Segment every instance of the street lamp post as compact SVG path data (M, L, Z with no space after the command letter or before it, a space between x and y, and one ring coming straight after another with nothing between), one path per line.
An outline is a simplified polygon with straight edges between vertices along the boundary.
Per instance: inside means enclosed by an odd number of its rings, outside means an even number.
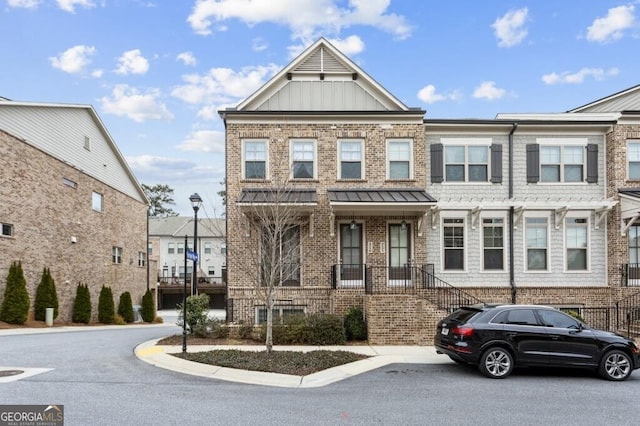
M195 257L193 261L193 280L192 287L193 295L197 295L197 272L198 260L197 256L198 252L197 243L197 237L198 211L202 203L201 197L196 193L195 193L189 197L192 207L194 211L194 249Z

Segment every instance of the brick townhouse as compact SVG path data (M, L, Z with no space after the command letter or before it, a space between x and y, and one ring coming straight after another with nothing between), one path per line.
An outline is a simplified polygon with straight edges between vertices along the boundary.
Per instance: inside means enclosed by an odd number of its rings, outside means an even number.
M96 320L98 298L102 285L111 286L116 304L122 292L129 291L136 304L147 289L147 255L146 228L148 200L128 165L93 108L87 105L56 104L12 101L0 97L0 217L2 232L0 239L0 295L4 294L8 270L12 262L20 260L25 274L32 310L37 286L44 268L49 268L56 285L59 302L59 320L70 321L77 283L87 284L93 303L93 315Z
M290 257L295 270L281 289L275 313L306 312L344 313L350 306L363 306L367 317L370 340L376 343L431 343L435 321L460 304L481 301L552 304L586 313L589 307L607 306L634 289L621 291L621 266L639 262L627 252L627 238L619 233L621 228L634 229L627 219L619 219L621 197L640 202L640 191L616 188L633 186L624 171L613 185L611 159L634 142L611 144L623 117L631 121L635 115L588 106L561 114L502 114L491 120L424 119L425 110L407 107L322 37L237 107L219 111L226 125L228 288L228 320L258 323L264 320L264 306L256 296L253 279L242 267L252 246L260 245L259 237L242 230L256 205L281 203L296 211L296 225L283 243L299 248ZM275 200L271 194L283 175L286 179L286 200ZM625 124L626 139L639 136Z

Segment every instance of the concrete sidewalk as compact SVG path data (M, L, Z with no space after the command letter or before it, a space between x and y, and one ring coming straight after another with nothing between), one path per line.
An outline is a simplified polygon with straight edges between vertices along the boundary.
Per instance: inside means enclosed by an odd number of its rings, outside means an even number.
M358 353L370 356L370 358L336 367L305 376L299 376L234 369L187 361L170 354L182 352L182 346L173 346L157 345L158 339L139 344L135 349L135 353L138 358L155 366L185 374L235 382L279 387L302 388L308 388L324 386L390 364L400 363L423 364L439 364L452 363L447 356L437 354L432 346L275 346L274 350L302 351L323 350L340 350ZM191 352L207 351L215 349L234 349L260 351L264 350L264 345L254 346L249 345L229 346L190 345L187 349Z

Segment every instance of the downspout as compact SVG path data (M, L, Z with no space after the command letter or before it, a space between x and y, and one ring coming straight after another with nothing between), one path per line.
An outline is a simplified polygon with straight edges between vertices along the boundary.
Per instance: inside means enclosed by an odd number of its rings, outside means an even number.
M517 298L517 289L515 281L514 256L514 207L512 203L509 210L509 271L511 291L511 300L515 305ZM508 160L509 162L508 167L509 173L508 194L510 203L513 199L513 161L514 149L513 136L518 126L518 124L514 122L508 137L509 151Z

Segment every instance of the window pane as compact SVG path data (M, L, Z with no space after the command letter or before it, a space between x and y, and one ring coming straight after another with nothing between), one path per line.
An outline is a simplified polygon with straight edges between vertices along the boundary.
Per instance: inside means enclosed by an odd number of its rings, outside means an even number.
M565 165L564 172L565 172L564 181L567 182L583 182L583 165Z
M541 168L541 181L546 182L560 182L560 165L542 165Z
M546 261L546 249L527 249L527 264L529 270L547 270Z
M464 270L463 266L464 264L463 260L464 250L460 249L446 249L445 252L444 265L444 269L449 270Z
M560 155L560 147L544 146L540 146L540 162L543 164L560 164L561 160Z
M464 165L446 165L446 181L451 182L465 182L464 169Z
M640 161L640 143L629 143L628 146L628 160L631 161Z
M409 179L409 163L400 161L390 161L389 179Z
M469 181L480 182L478 181L487 182L487 165L469 165Z
M445 163L460 163L464 164L465 160L465 155L464 146L445 146Z
M341 161L361 161L361 142L341 142Z
M341 179L361 179L361 162L341 162Z
M468 163L488 163L488 147L484 146L469 146L468 149L469 156Z
M584 147L580 146L564 146L564 154L563 159L565 164L583 164Z
M245 142L245 160L250 161L262 161L266 160L266 148L264 142Z
M410 142L389 142L389 161L410 161Z
M634 163L629 163L629 178L632 179L640 179L640 162L632 162Z
M102 212L103 210L103 198L102 194L101 194L94 192L92 194L92 206L93 210Z
M484 254L484 270L503 270L503 249L485 249Z
M245 163L245 179L265 179L266 173L265 162L249 161Z
M587 270L587 253L586 249L567 249L567 270Z
M308 162L296 161L293 165L293 178L313 178L313 162Z

